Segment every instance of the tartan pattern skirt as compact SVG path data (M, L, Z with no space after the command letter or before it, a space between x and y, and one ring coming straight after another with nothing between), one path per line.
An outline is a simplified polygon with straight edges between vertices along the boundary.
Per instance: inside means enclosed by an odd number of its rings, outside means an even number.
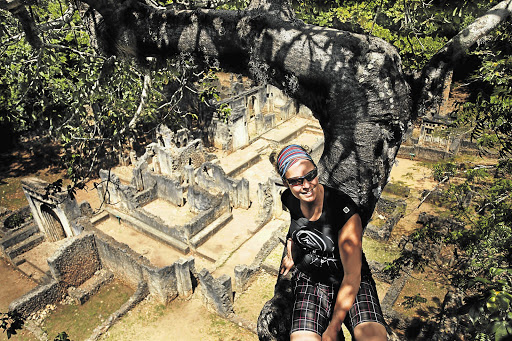
M309 276L297 270L294 275L294 290L295 300L293 309L291 333L298 331L309 331L314 332L321 336L326 329L331 319L336 296L338 292L339 286L314 282ZM377 294L375 283L371 277L363 277L355 301L344 322L352 335L353 329L359 324L365 322L377 322L386 326L381 309Z

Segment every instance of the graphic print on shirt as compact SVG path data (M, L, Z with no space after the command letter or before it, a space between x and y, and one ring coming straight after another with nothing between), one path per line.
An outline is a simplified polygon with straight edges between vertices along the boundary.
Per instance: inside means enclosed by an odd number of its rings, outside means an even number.
M328 267L332 269L340 269L339 264L338 266L339 261L335 255L335 243L330 237L314 228L309 228L305 225L301 225L296 230L292 232L292 239L298 243L307 252L304 258L304 262L315 267ZM304 219L301 223L305 223ZM299 219L298 222L303 219Z

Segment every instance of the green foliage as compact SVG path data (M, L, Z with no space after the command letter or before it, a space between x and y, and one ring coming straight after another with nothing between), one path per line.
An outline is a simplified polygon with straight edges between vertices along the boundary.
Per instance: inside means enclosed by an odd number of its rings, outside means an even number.
M427 302L427 299L423 297L419 294L417 294L413 296L404 296L404 300L402 303L405 307L409 309L413 308L418 305Z
M445 177L449 177L449 178L453 176L457 170L458 166L455 163L451 162L441 162L433 165L433 176L434 180L439 181L443 180Z
M219 118L224 122L227 123L231 114L231 108L225 103L224 103L219 106L218 111Z
M62 332L58 334L54 339L54 341L71 341L68 336L66 332Z
M7 313L0 313L1 319L0 329L2 329L2 331L6 333L8 340L12 335L16 335L18 330L21 330L24 324L24 320L22 318L18 313L14 312L9 312Z
M481 60L481 65L470 77L470 82L466 89L471 95L467 101L459 104L457 115L457 125L467 130L484 152L497 148L502 156L509 156L512 152L512 32L512 26L511 22L506 22L490 36L488 40L472 53Z
M458 1L428 2L420 0L412 0L402 1L390 0L340 1L303 0L295 2L295 7L299 17L306 22L322 26L333 27L358 33L370 34L386 40L396 47L402 57L403 64L409 69L420 69L446 42L470 23L487 8L489 4L476 1L466 1L462 3Z
M115 164L127 142L145 138L160 124L166 124L172 129L191 126L194 121L206 121L205 116L215 111L212 101L220 99L215 86L217 68L213 65L216 61L202 61L185 54L171 60L160 61L149 59L144 63L112 56L107 58L100 54L93 43L80 12L76 12L70 22L56 29L47 30L40 35L44 45L39 49L32 48L26 40L18 22L9 12L0 10L0 16L6 23L0 31L0 38L3 47L0 52L0 124L8 124L17 136L48 136L61 145L63 150L61 162L72 182L67 191L72 195L84 185L83 180L96 175L100 167L106 168ZM46 23L62 16L68 7L60 0L45 0L31 6L31 13L35 22ZM229 113L227 108L220 108L225 118ZM57 187L53 186L49 191L56 191ZM143 103L143 93L147 94Z

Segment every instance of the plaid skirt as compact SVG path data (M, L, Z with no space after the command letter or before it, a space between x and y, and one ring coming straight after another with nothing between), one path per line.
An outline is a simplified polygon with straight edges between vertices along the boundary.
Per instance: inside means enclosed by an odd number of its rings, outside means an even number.
M338 292L339 286L314 282L309 276L297 270L293 276L295 301L293 311L291 333L298 331L313 331L321 336L326 329L331 319L336 296ZM386 326L382 313L376 289L375 283L371 277L364 276L361 280L361 284L353 305L346 317L344 323L353 336L353 329L359 324L365 322L377 322Z

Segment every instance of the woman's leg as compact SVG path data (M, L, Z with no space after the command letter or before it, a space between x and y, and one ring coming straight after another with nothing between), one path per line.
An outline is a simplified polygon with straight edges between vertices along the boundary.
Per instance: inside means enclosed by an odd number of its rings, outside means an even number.
M358 341L387 341L387 333L386 329L382 324L375 322L365 322L357 325L354 329L354 338Z
M353 339L360 341L386 341L387 339L386 323L383 317L374 280L367 277L361 280L359 291L354 302L354 304L344 322L347 326L353 336Z
M314 332L308 331L297 331L290 334L290 341L319 341L321 340L321 336Z
M325 330L330 321L331 309L334 298L334 292L333 287L312 281L310 277L298 271L294 276L294 291L295 299L292 316L292 322L290 338L291 341L321 341L321 335Z

